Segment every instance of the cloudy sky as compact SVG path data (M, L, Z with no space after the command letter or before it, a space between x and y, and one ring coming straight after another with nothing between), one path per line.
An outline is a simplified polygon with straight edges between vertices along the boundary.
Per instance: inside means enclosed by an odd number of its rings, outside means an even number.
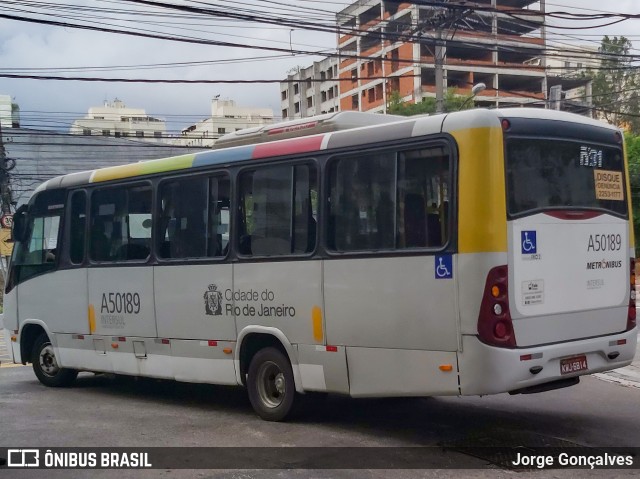
M80 24L95 29L107 29L239 44L249 47L271 47L316 52L335 50L336 34L308 31L303 25L296 28L263 23L259 20L277 17L318 25L332 25L336 13L350 3L346 1L284 0L215 1L157 0L166 3L216 9L223 14L251 15L256 21L223 18L144 5L126 0L3 0L0 4L0 74L8 74L115 78L241 80L280 80L296 65L305 66L322 57L227 46L205 45L147 38L76 28L72 26ZM73 118L86 113L87 109L117 97L131 107L144 108L150 114L170 120L173 125L184 127L209 115L211 99L216 95L235 100L241 106L270 107L279 115L279 84L212 84L204 85L115 83L18 79L0 78L0 94L12 95L21 108L23 126L34 128L58 126L63 130ZM640 20L627 20L608 27L593 29L549 29L551 39L559 46L580 43L598 46L602 35L626 35L640 49ZM605 2L598 0L553 0L547 3L547 12L568 11L587 13L609 12L640 14L640 0ZM557 26L584 27L607 23L612 20L571 21L555 20L549 22ZM62 23L58 25L26 22L20 19Z

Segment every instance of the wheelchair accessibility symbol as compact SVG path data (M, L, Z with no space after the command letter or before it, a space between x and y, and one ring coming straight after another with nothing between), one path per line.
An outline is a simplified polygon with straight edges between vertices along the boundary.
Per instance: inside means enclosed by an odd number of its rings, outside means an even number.
M521 231L521 242L522 254L537 254L536 230L531 231Z
M453 277L452 259L452 255L435 255L435 279L449 279Z

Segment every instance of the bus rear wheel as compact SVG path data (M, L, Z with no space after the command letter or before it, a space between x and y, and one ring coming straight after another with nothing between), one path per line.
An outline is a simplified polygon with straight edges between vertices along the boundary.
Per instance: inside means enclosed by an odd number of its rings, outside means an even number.
M52 345L47 335L43 334L36 339L32 353L32 364L34 372L41 383L49 387L65 387L71 385L79 373L75 370L60 367L58 362Z
M250 362L248 373L248 393L250 401L255 411L262 419L270 421L281 421L290 413L293 406L295 395L295 387L292 368L288 359L279 349L268 347L257 352Z

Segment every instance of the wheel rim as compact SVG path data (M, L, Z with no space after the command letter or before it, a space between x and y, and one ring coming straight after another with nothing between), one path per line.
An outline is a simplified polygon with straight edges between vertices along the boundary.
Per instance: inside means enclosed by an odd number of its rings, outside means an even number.
M275 362L267 361L260 366L257 376L257 388L260 399L264 405L270 408L275 408L281 405L284 400L286 392L286 380L283 372Z
M52 377L58 373L60 369L57 363L53 347L49 344L44 347L40 352L39 357L39 362L40 368L45 375Z

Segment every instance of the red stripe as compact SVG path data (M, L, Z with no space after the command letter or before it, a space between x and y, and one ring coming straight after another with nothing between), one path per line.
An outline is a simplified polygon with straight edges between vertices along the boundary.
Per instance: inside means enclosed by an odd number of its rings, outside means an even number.
M252 157L253 159L257 159L281 155L287 155L320 150L324 135L313 135L315 136L305 137L260 144L256 145Z
M598 217L603 214L599 212L587 211L577 211L553 211L545 212L544 214L558 219L567 220L583 220L590 219Z

